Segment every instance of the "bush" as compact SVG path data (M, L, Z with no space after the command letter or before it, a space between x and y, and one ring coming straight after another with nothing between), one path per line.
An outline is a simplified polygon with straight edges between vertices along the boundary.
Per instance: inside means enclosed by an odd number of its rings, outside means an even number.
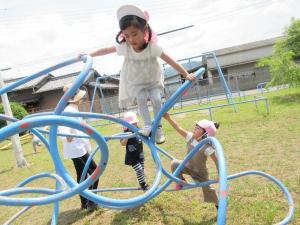
M28 113L24 107L19 103L15 102L11 102L10 104L11 108L14 118L20 119L19 120L24 118L24 117L29 114ZM0 120L0 128L4 127L7 124L5 120ZM2 103L0 103L0 112L1 114L5 114L4 112L4 108Z

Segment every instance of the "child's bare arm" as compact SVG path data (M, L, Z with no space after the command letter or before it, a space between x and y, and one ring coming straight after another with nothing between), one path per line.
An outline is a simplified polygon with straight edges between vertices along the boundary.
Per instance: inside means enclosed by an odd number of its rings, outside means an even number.
M193 74L189 74L184 67L179 64L172 58L168 55L163 52L160 57L163 60L170 65L181 74L187 79L190 80L195 80L195 75Z
M189 131L187 131L180 126L177 122L170 117L169 113L167 113L163 116L170 124L179 134L185 138L187 136L188 132Z
M115 46L111 46L113 47L102 48L95 51L90 54L92 57L105 55L110 54L116 52L116 48Z
M73 137L66 136L68 137L66 137L67 141L68 142L72 142L73 141Z
M122 146L126 146L126 145L128 141L128 139L124 138L126 139L120 139L120 142Z

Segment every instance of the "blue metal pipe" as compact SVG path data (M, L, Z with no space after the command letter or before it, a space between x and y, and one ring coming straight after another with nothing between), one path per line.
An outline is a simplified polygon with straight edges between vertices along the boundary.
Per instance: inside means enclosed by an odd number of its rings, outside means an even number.
M59 201L73 196L79 194L99 204L104 207L115 209L124 209L136 207L150 200L165 190L173 182L182 182L177 176L184 166L197 152L201 151L203 146L209 143L215 146L219 167L219 207L218 211L217 224L222 225L226 223L227 198L228 194L227 180L234 179L243 176L253 174L262 176L276 183L284 193L288 201L290 207L288 215L278 224L286 224L291 221L295 210L295 206L291 195L283 184L276 178L268 174L258 171L253 170L232 175L227 177L225 158L222 146L216 138L209 137L199 142L186 156L176 170L172 173L168 172L163 166L158 152L172 160L176 159L167 152L154 144L156 131L158 124L162 117L181 97L192 85L192 81L186 81L167 101L153 120L152 131L151 137L140 136L138 128L121 119L106 114L88 113L67 113L63 111L68 101L75 94L77 90L88 78L90 70L92 66L92 58L89 56L81 56L80 59L72 59L48 68L38 73L19 80L12 84L0 89L0 94L5 93L25 83L52 71L53 70L81 61L85 62L84 68L77 78L70 89L63 95L54 111L54 112L41 113L28 116L20 121L14 118L6 117L0 114L0 118L13 122L0 130L0 141L15 134L22 132L26 130L30 130L40 138L48 149L56 170L56 174L43 173L32 176L19 183L15 188L6 190L0 192L0 205L27 206L12 218L10 221L14 220L32 206L54 203L54 207L53 211L51 224L57 224L59 209ZM116 191L124 191L139 190L139 188L112 188L100 189L89 191L88 187L101 177L106 167L109 157L108 147L106 142L112 139L119 139L132 137L137 135L149 148L156 167L155 177L151 188L141 195L127 199L115 199L95 194L98 193ZM57 126L67 126L81 131L86 134L74 137L87 138L91 138L95 140L97 146L89 157L79 184L73 179L65 168L58 153L57 136L71 136L57 132ZM101 135L95 128L87 124L78 122L79 121L71 117L95 118L102 119L122 125L129 128L132 132L131 134L121 133L106 137ZM44 177L53 178L56 182L56 189L22 187L32 181ZM90 177L84 180L89 164L94 156L99 151L100 157L97 168ZM24 194L25 193L37 193L50 195L45 197L18 198L10 197L12 195ZM224 79L223 84L229 104L222 106L233 105L240 104L233 101L231 93ZM189 183L182 189L187 189L209 185L218 181L208 181L200 183ZM223 76L220 66L214 53L205 53L204 56L212 54L219 72ZM201 68L194 73L198 79L205 72L205 68ZM162 174L169 178L161 186L160 183ZM51 126L50 132L38 128L46 125ZM267 113L269 113L268 100L264 98L259 98L254 101L266 100ZM49 142L42 134L43 133L49 133ZM208 107L210 111L214 108L223 106ZM174 191L169 189L166 191Z

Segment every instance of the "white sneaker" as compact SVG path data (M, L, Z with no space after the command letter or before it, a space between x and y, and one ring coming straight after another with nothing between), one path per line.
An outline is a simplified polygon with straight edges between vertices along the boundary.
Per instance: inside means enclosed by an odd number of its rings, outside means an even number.
M156 138L156 142L157 144L161 144L165 142L165 138L162 127L160 125L157 129Z
M150 135L151 131L151 126L145 126L139 130L139 133L143 135L143 136L147 136L146 137Z

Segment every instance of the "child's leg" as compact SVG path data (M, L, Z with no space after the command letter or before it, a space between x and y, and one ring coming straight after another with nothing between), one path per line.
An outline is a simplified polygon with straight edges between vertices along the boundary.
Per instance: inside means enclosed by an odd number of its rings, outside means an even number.
M37 151L37 147L36 142L32 142L33 147L35 154Z
M150 114L147 103L147 97L145 91L145 90L141 91L140 91L137 98L137 103L139 112L142 117L144 122L144 126L140 131L140 133L144 135L144 136L148 136L150 134L151 130L151 119Z
M150 97L151 102L153 107L154 116L156 116L160 110L162 106L162 97L160 88L155 88L149 91ZM157 144L161 144L165 142L165 137L162 128L160 120L159 123L156 135L156 142Z
M213 203L217 206L218 206L218 197L215 189L210 186L203 186L202 189L204 198L204 202ZM204 172L203 174L193 174L192 177L194 181L201 182L205 182L209 180L208 177L208 173Z
M140 185L143 189L146 187L145 177L144 170L144 169L141 163L138 163L132 166L136 173L137 178Z
M174 172L182 161L180 160L174 159L176 160L172 160L171 164L171 168L172 172ZM185 170L185 166L182 171L178 174L178 178L179 178L183 180L185 180L185 178L183 176L183 171Z
M203 187L202 188L204 197L204 201L210 203L208 202L214 203L217 207L218 203L218 197L215 189L210 187L211 186L205 186Z
M150 98L153 108L154 116L158 115L157 114L160 110L162 106L162 97L160 88L155 88L149 91ZM161 124L160 122L159 124Z
M145 90L141 91L140 91L137 97L137 103L139 112L143 119L145 127L146 126L151 126L151 119L150 114L147 103L147 98Z
M174 187L175 190L181 190L183 188L183 184L186 183L185 178L184 179L183 174L189 174L189 169L186 167L184 167L180 172L178 175L178 179L179 178L184 181L181 183L177 183ZM172 160L171 164L171 168L172 172L174 172L180 164L183 161L179 160L175 159L176 160Z
M141 161L140 163L142 167L143 170L143 172L145 167L144 166L144 161Z

